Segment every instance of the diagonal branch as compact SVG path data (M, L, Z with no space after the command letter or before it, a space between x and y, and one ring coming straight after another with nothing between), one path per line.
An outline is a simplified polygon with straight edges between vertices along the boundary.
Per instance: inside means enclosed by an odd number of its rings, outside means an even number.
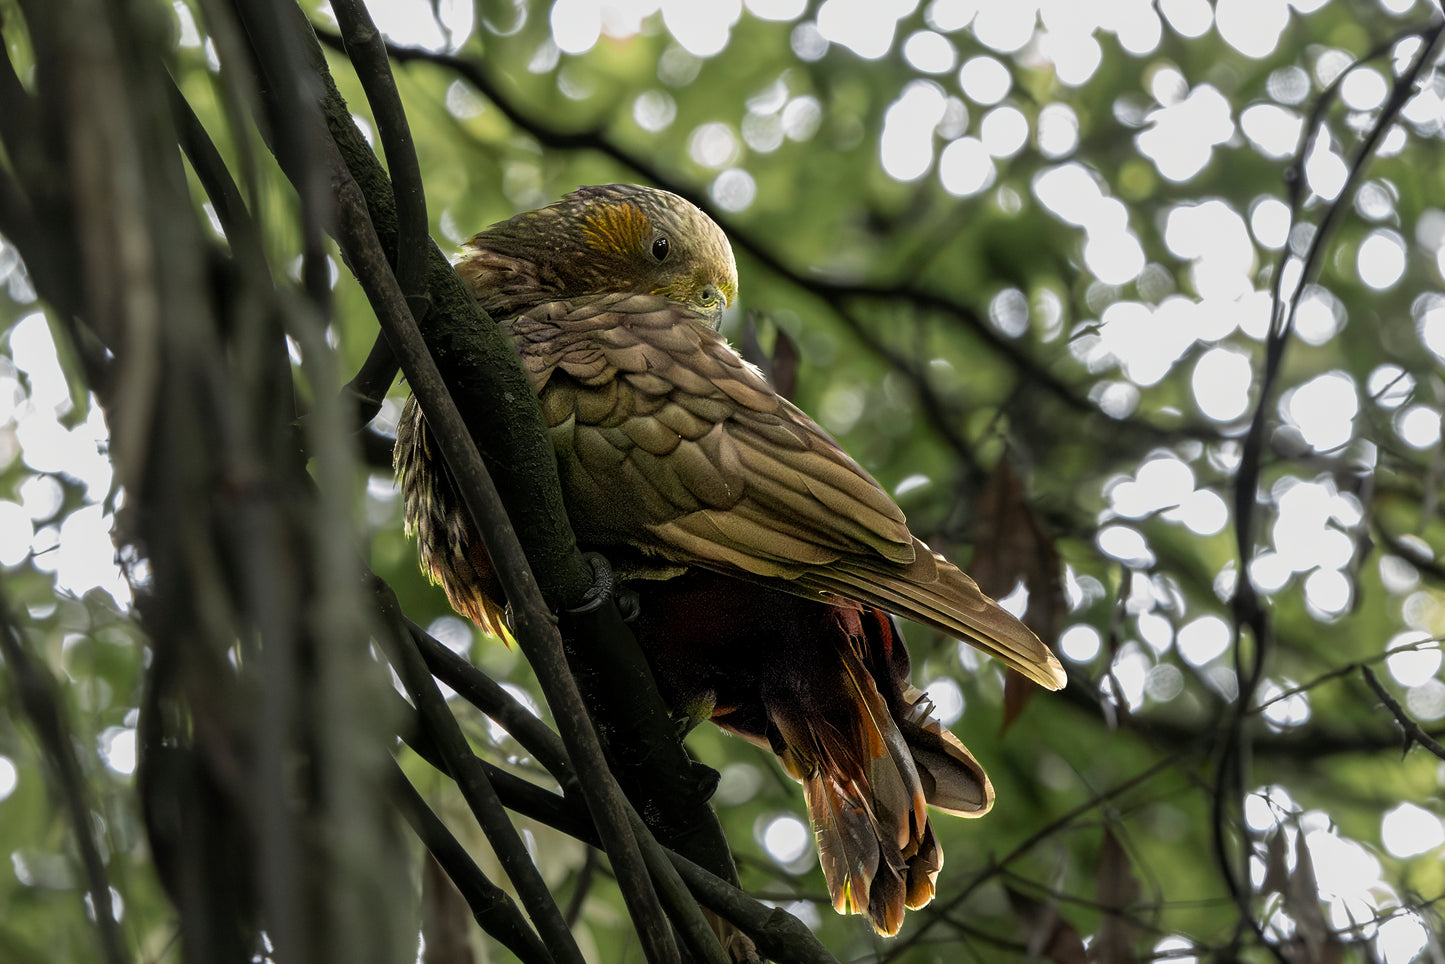
M1382 685L1372 670L1367 666L1360 666L1361 672L1366 682L1394 717L1404 734L1404 749L1407 753L1413 744L1418 744L1442 760L1445 760L1445 747L1431 737L1404 709Z
M397 671L449 773L453 777L531 917L557 961L582 964L582 954L518 832L507 816L494 787L471 753L467 741L419 653L391 592L375 579L374 589L386 628L391 631L383 635L388 657Z
M553 958L536 934L526 924L509 895L486 878L466 851L427 804L394 762L391 780L394 798L401 813L416 834L457 887L480 926L516 955L523 964L552 964Z

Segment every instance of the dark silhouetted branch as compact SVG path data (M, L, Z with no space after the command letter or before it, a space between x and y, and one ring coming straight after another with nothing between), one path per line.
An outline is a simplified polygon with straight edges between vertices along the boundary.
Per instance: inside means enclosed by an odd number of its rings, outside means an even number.
M1368 666L1361 666L1360 670L1365 681L1391 713L1404 734L1404 751L1408 752L1412 745L1418 745L1445 761L1445 746L1434 739L1414 720L1407 714L1402 706L1391 696Z

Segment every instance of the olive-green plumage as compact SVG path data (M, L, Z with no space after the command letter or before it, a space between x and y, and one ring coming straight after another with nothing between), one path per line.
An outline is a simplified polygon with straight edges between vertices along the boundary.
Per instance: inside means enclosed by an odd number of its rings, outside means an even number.
M541 406L556 452L564 497L580 545L603 552L620 551L667 571L695 567L736 578L740 601L757 584L851 611L897 613L973 643L1047 688L1058 688L1066 680L1058 661L1030 631L981 593L970 578L910 534L902 513L875 481L805 414L781 397L717 333L722 310L737 297L737 274L730 246L720 228L690 202L666 192L634 185L582 188L553 205L503 221L472 238L457 270L516 344ZM456 609L500 631L503 602L488 559L462 509L414 400L408 400L395 448L409 531L417 533L423 565L443 585ZM859 838L879 837L887 853L916 851L928 828L916 814L902 828L881 827L865 787L817 778L819 755L793 746L787 769L805 782L821 847L834 856L828 882L840 909L868 910L866 877L847 871ZM921 815L925 793L885 714L872 745L896 750L882 757ZM980 814L991 804L992 791L978 766L950 733L946 756L954 759L976 805L951 808ZM770 707L777 731L796 743L809 723L788 717L796 709ZM896 930L903 906L885 913L867 910L880 930ZM878 689L860 688L849 706L878 706ZM931 862L926 895L911 891L909 907L930 896L941 852Z

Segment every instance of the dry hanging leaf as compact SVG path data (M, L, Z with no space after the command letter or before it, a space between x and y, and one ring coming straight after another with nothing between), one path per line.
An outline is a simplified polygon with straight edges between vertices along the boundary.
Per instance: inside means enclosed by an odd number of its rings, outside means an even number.
M1284 910L1295 922L1295 933L1289 956L1302 964L1338 964L1342 959L1342 948L1338 938L1330 927L1321 905L1311 852L1308 847L1303 829L1296 832L1296 861L1284 893Z
M1060 915L1055 902L1044 902L1005 885L1005 889L1011 908L1022 926L1028 955L1059 964L1084 964L1088 959L1086 948L1077 929Z
M968 570L983 591L996 599L1011 594L1020 582L1029 591L1029 601L1023 620L1045 643L1055 638L1067 609L1063 585L1061 563L1055 545L1026 500L1023 484L1006 454L1001 456L980 496L977 508L976 549ZM1006 731L1022 711L1036 687L1024 677L1010 670L1006 675L1003 727Z
M464 899L451 880L435 859L428 855L424 869L422 904L423 914L422 932L425 943L422 964L472 964L473 958L468 938L471 928L472 915Z
M1268 840L1265 861L1265 873L1260 889L1262 896L1274 893L1285 894L1289 886L1289 875L1287 863L1285 831L1277 829Z
M1134 948L1140 933L1138 926L1124 914L1139 898L1140 886L1133 872L1129 855L1112 831L1105 828L1096 883L1096 901L1106 912L1101 922L1091 949L1091 958L1104 964L1134 964L1138 959Z
M761 319L765 317L756 312L749 312L745 319L739 347L743 358L758 368L781 397L792 401L797 388L797 372L800 356L796 343L783 328L774 323L775 339L772 355L765 353L758 336Z
M756 366L771 382L770 361L760 342L758 335L759 322L763 315L756 311L749 311L745 316L742 330L737 347L744 360Z
M776 337L771 362L771 376L774 389L785 399L792 400L796 391L797 383L797 372L800 356L797 344L783 328L775 324Z
M1021 713L1038 686L1013 668L1006 668L1005 675L1003 714L1000 732L1006 732Z

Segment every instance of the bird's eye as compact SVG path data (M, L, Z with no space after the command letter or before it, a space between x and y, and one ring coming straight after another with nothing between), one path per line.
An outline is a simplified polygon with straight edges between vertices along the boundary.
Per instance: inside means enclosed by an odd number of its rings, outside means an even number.
M659 263L665 261L668 256L670 250L669 239L665 236L660 236L653 240L651 247L651 253L654 259Z

